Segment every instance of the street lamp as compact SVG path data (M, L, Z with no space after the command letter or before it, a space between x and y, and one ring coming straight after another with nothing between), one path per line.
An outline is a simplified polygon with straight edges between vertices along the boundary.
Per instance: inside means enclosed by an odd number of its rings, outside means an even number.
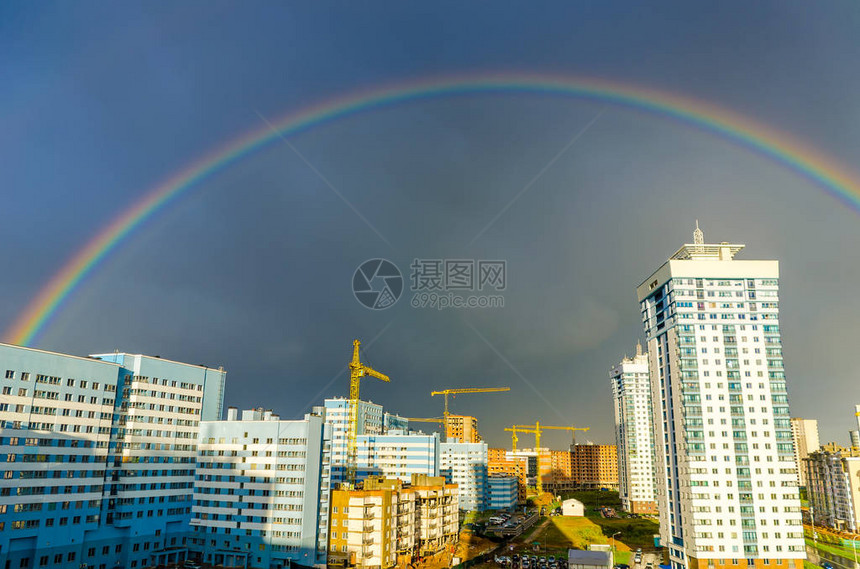
M614 551L615 549L614 544L614 540L615 536L620 535L621 535L622 531L621 533L620 531L615 533L610 537L610 542L612 552L614 558Z

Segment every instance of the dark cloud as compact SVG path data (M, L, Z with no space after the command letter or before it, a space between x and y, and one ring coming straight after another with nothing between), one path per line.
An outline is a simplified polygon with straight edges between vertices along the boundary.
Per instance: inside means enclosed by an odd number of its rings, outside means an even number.
M200 184L128 238L64 306L40 341L40 346L78 354L124 349L228 368L228 405L273 407L295 417L320 396L346 395L345 367L353 338L379 338L365 353L372 365L392 376L391 385L366 381L365 395L409 416L438 416L442 403L428 392L445 387L510 385L511 393L456 398L453 410L476 414L490 443L507 444L503 426L536 420L592 426L586 438L604 442L613 439L607 371L642 336L634 287L687 240L698 217L708 239L746 242L742 258L779 258L783 267L782 323L793 413L822 419L822 438L844 440L851 425L855 374L848 360L860 306L851 300L860 271L852 246L860 236L857 215L797 174L733 143L667 119L613 106L473 244L469 243L604 105L559 97L511 94L444 97L361 113L302 132L289 141L328 180L327 184L285 143L277 142ZM417 76L499 69L603 76L702 97L806 138L823 151L850 163L860 145L856 43L837 6L808 15L800 3L750 7L742 14L672 4L646 12L609 4L575 10L547 4L525 13L443 4L417 13L396 5L244 9L226 2L201 15L189 8L135 7L93 14L65 13L62 3L36 18L22 6L2 8L26 29L3 28L0 51L14 62L0 91L6 135L0 141L8 166L0 172L8 214L0 229L4 243L3 321L10 321L65 258L147 189L233 136L264 126L258 113L270 118L346 92ZM353 298L349 279L361 261L389 257L407 275L413 257L506 259L509 279L504 309L436 311L411 309L409 292L389 311L367 311ZM391 248L328 187L330 183L392 244ZM567 443L567 434L548 438L555 446Z

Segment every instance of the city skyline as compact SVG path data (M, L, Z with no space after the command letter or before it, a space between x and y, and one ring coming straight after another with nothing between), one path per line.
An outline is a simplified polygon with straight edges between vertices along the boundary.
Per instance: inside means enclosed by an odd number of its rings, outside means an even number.
M860 306L851 293L860 273L847 245L860 239L854 203L835 201L821 184L739 142L684 120L603 99L511 90L498 92L455 92L350 112L292 133L203 180L127 235L68 296L32 347L80 355L117 349L224 366L231 375L224 402L243 409L265 403L287 419L296 419L328 397L346 395L349 342L361 338L371 364L391 374L392 384L366 384L366 397L405 416L439 416L442 404L428 392L449 387L509 385L512 393L456 399L451 412L478 417L480 432L492 446L508 446L504 426L539 421L592 427L583 438L605 443L614 440L607 372L642 337L632 286L689 236L697 218L710 240L748 243L752 255L781 260L786 371L794 416L820 419L821 441L847 442L855 378L840 362L854 341ZM6 162L0 181L8 189L7 220L0 228L6 278L0 328L7 331L45 284L95 236L165 180L239 137L326 102L433 78L531 74L575 83L586 79L663 93L724 109L802 141L830 162L855 165L860 139L854 30L844 7L775 2L716 13L672 2L650 12L608 4L584 12L573 7L486 10L441 3L418 16L401 7L268 7L253 13L225 3L205 13L188 6L69 7L11 3L0 8L0 52L10 64L0 95L5 135L0 143ZM413 310L407 293L388 310L371 311L355 301L350 280L361 262L389 258L406 277L413 259L505 260L508 267L504 309ZM568 435L548 434L550 445L561 449Z

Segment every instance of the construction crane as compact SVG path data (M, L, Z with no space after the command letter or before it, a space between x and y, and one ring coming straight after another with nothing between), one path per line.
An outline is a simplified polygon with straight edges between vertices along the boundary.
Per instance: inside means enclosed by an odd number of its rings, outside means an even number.
M504 430L512 433L513 450L516 451L517 433L526 433L535 435L535 451L537 455L537 487L538 495L543 494L542 479L540 471L540 441L541 435L544 430L564 430L573 432L580 431L588 431L590 428L559 426L552 426L542 425L537 420L534 425L514 425L509 428L505 428Z
M432 391L430 396L443 395L444 397L444 406L443 415L444 425L447 437L449 411L448 400L448 396L451 395L455 396L459 394L486 393L501 392L510 391L510 387L500 387L498 388L472 388L446 389L438 391Z
M442 424L443 420L440 416L435 418L407 418L406 417L407 421L414 422L428 422Z
M347 461L346 481L350 484L355 484L357 457L357 414L360 391L360 382L362 377L367 376L373 377L386 382L391 382L389 377L361 363L359 353L360 341L356 338L353 343L353 356L349 364L350 376L350 389L348 407Z

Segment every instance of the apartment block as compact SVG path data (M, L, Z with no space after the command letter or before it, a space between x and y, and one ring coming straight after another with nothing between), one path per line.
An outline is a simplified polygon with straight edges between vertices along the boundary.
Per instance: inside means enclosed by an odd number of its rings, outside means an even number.
M329 554L329 564L384 569L397 565L404 566L419 556L424 557L435 554L457 543L459 532L457 485L446 484L444 478L414 475L407 484L401 480L370 476L353 489L337 489L332 491Z
M834 443L829 443L817 450L809 453L802 465L806 471L807 491L810 507L810 512L816 523L843 531L858 532L860 524L860 449L842 447Z
M618 489L618 468L617 449L615 445L596 444L590 443L574 445L572 451L572 461L575 481L579 487L589 489L598 489L603 488Z
M432 477L425 475L414 475L411 480L411 488L416 492L416 531L418 542L418 555L424 557L438 553L448 548L452 551L459 539L459 487L455 484L447 483L443 477Z
M225 377L225 371L137 354L116 353L81 357L0 343L0 391L0 458L4 474L0 483L0 564L11 569L43 567L78 569L82 564L99 569L120 566L134 568L180 561L186 557L191 536L190 521L199 421L220 417Z
M794 446L794 455L798 473L797 481L799 486L807 487L806 471L803 461L813 452L820 448L818 425L818 421L813 419L791 418L791 429Z
M360 435L357 440L357 463L356 474L358 481L370 476L382 476L386 478L397 478L405 482L410 481L413 474L421 474L436 477L439 473L440 442L438 433L425 434L417 432L392 430L386 435Z
M508 449L496 448L488 448L488 476L501 475L510 475L516 478L518 483L517 485L518 501L525 503L528 479L528 459L524 458L520 458L510 457Z
M547 450L542 456L546 459L539 463L545 468L541 473L543 486L545 490L555 492L571 489L577 485L574 471L573 458L572 452L568 450Z
M685 244L637 287L649 358L657 465L657 498L660 512L661 542L667 549L672 568L733 568L739 558L755 569L802 568L805 551L779 323L779 268L776 260L738 260L734 258L745 246L731 243L707 244L697 227L692 244Z
M445 442L440 445L439 471L448 483L457 484L459 491L459 509L469 511L482 511L486 508L487 492L488 448L487 443L475 443Z
M387 479L380 477L366 478L358 489L336 489L332 491L331 504L331 521L329 545L330 565L345 565L359 567L386 569L398 565L403 567L412 561L417 550L416 511L416 493L399 479Z
M259 409L243 410L240 418L236 409L230 408L226 420L201 422L197 458L192 525L194 536L191 546L197 559L208 564L278 569L295 564L324 567L326 560L330 474L330 428L319 415L306 415L303 420L284 421L270 411Z
M518 479L515 475L495 474L487 477L487 498L486 509L495 510L515 508L519 501Z
M637 514L657 514L654 431L648 359L647 353L643 353L641 344L637 344L635 356L624 358L610 370L610 383L613 395L618 468L619 497L625 510Z
M445 438L445 442L478 443L482 440L478 432L478 422L476 417L461 415L448 415L446 425Z

